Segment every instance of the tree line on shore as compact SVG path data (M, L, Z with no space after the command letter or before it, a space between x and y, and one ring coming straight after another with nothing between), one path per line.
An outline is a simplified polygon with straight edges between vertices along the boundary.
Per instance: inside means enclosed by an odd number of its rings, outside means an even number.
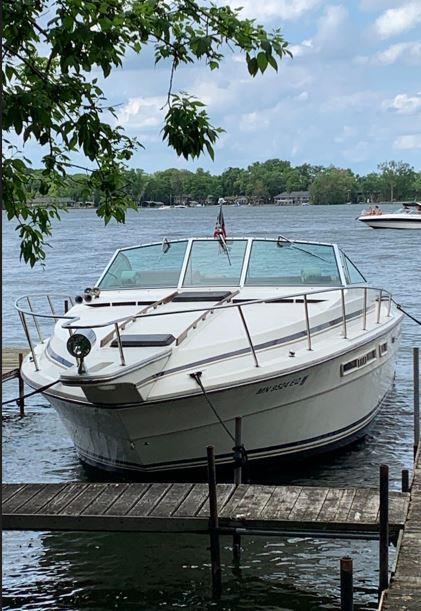
M246 197L250 201L260 204L272 203L275 196L283 192L309 191L311 204L343 204L349 202L368 202L411 200L421 198L421 173L407 163L400 161L390 161L379 164L377 171L362 175L355 174L352 170L332 166L326 167L308 164L294 166L288 161L273 159L263 162L256 162L245 168L230 167L217 176L200 168L194 172L187 170L173 168L149 174L139 168L125 171L125 193L138 205L150 201L168 204L195 201L202 203L217 203L220 197ZM88 175L79 173L68 176L58 192L51 191L48 195L52 197L65 197L77 202L90 201L97 205L101 196L88 188ZM37 171L33 171L30 190L35 198L37 194Z

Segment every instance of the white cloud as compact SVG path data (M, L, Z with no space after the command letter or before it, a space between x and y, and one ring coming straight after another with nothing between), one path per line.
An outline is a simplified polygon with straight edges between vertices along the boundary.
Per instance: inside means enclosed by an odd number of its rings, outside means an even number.
M400 94L396 95L392 101L384 101L384 107L396 110L397 114L402 114L409 115L417 113L421 108L421 93L417 93L417 94L413 96L409 96L406 94Z
M130 98L128 102L122 107L118 113L118 123L123 126L135 129L144 129L155 128L161 124L164 112L162 108L165 103L165 97L156 96L150 97L140 97Z
M400 136L394 140L394 147L398 149L405 150L416 149L421 148L421 133L417 134L409 134Z
M416 0L397 8L391 8L384 12L375 22L375 30L378 35L383 38L388 38L402 33L411 29L421 22L421 0Z
M345 109L361 110L365 108L373 108L373 106L377 104L379 96L376 92L368 90L363 91L357 91L353 93L347 93L343 95L334 96L327 100L325 107L325 110L329 111L333 110L338 111L347 110Z
M374 57L374 62L383 65L389 65L401 60L407 63L412 64L421 63L421 42L417 42L407 42L397 43L392 45L383 51L379 51Z
M301 44L291 45L290 44L289 49L293 55L293 59L294 58L304 55L310 51L314 48L314 44L312 40L308 39L309 40L304 40Z
M315 39L319 47L331 44L333 40L335 43L341 41L342 36L341 27L347 22L348 16L348 11L343 5L331 5L326 7L323 16L319 19L318 26L318 30Z
M247 17L265 21L273 19L294 20L301 18L304 14L309 12L321 4L321 0L267 0L263 1L249 0L228 0L228 2L222 0L219 4L228 4L233 8L242 7L241 15Z

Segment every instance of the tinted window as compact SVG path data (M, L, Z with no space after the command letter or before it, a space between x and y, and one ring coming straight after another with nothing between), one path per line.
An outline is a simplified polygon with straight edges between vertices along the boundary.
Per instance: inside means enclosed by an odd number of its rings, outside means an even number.
M177 287L187 245L187 241L180 242L168 242L164 245L155 245L133 248L119 252L99 285L103 289L138 288Z
M254 241L252 247L245 285L295 286L300 285L319 286L336 286L341 284L334 250L332 246L299 243L267 241Z
M247 241L243 240L236 241L232 240L226 240L226 248L223 247L218 240L212 240L198 241L193 242L192 249L190 254L183 286L234 286L239 285L240 281Z

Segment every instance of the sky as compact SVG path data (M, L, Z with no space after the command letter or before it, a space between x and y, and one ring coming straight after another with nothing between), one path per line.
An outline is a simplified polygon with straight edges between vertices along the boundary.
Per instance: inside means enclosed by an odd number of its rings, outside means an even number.
M130 165L150 172L171 167L193 169L201 167L216 174L231 166L245 167L252 162L275 158L288 159L294 165L305 163L349 167L359 174L374 171L380 162L393 159L406 161L421 171L421 0L355 0L344 2L311 0L224 0L233 7L242 6L244 16L254 18L268 29L280 27L294 57L280 62L278 73L272 70L252 78L248 73L244 57L228 50L220 69L212 72L202 63L180 68L175 74L173 92L186 91L206 102L212 124L226 130L216 145L214 163L206 154L193 163L181 159L162 142L161 129L170 71L169 64L154 65L152 48L138 55L129 54L122 67L101 83L107 98L118 107L118 121L130 136L136 136L145 148L135 153ZM41 155L30 145L29 155L36 164Z

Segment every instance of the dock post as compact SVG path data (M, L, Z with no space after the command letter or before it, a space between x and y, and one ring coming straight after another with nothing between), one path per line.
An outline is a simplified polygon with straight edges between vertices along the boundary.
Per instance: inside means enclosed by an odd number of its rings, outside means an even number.
M215 463L214 446L207 446L208 475L209 495L209 511L210 515L209 520L210 547L211 559L212 587L213 597L217 599L220 598L222 588L221 573L219 531L218 533L219 523L217 501L216 472Z
M414 400L414 459L418 449L420 438L420 381L419 358L419 348L414 346L413 351L413 378Z
M408 469L404 469L402 470L401 479L401 491L404 493L409 492L409 471Z
M384 590L388 588L389 568L388 556L389 546L389 469L387 465L382 464L380 467L380 513L379 536L379 598Z
M234 533L233 538L233 560L234 564L239 565L241 558L241 537L238 533ZM241 417L235 417L235 452L237 452L239 447L242 445L242 421ZM241 485L242 480L242 465L240 461L238 461L234 469L234 482L235 486Z
M18 363L19 371L18 375L19 395L19 399L18 401L20 417L22 417L25 415L24 404L24 382L21 373L22 364L23 360L23 354L19 352L18 359Z
M341 600L341 611L353 611L354 607L353 602L353 562L351 557L347 556L341 558L340 563L340 578Z

